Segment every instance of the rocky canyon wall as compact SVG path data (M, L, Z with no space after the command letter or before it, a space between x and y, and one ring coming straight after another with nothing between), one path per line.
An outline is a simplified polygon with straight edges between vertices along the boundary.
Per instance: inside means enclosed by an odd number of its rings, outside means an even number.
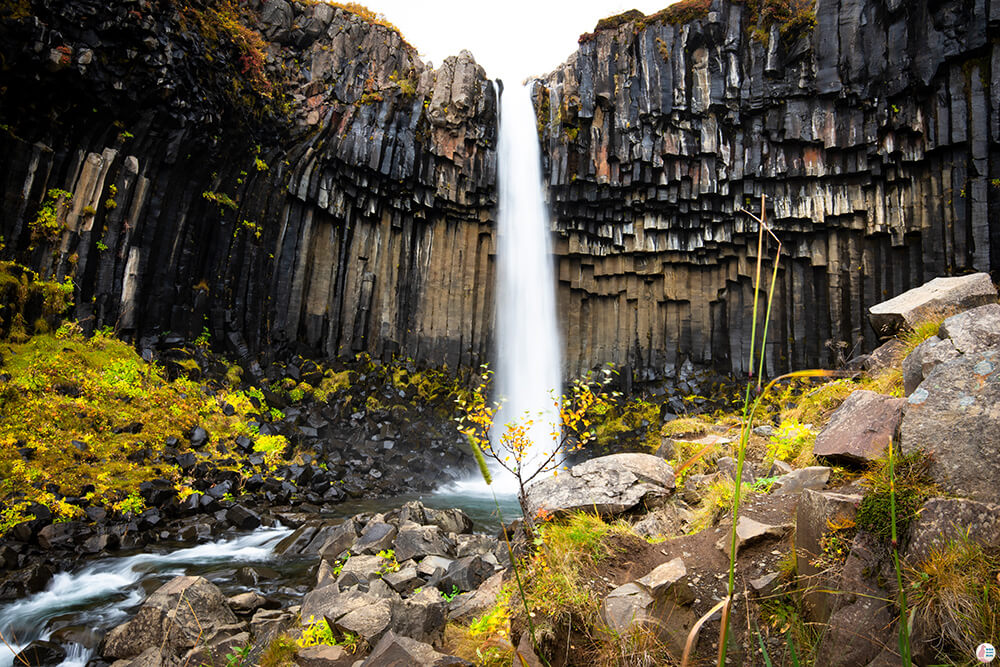
M472 364L489 357L492 339L497 110L495 89L467 52L431 69L391 26L359 10L313 2L200 0L0 0L0 254L72 283L80 320L163 343L209 331L214 342L236 354L288 350L315 356L403 355L438 364ZM630 14L602 22L566 63L538 82L535 99L556 237L559 301L568 376L610 360L645 377L671 376L685 360L746 372L757 234L742 206L757 212L761 195L783 247L768 356L771 370L823 365L877 342L864 317L867 307L936 275L1000 269L1000 8L1000 0L817 0L813 11L788 17L775 10L802 5L796 0L687 0L653 16Z
M866 308L935 276L977 270L1000 271L1000 2L993 0L816 0L813 29L808 12L769 22L767 12L797 3L768 0L688 0L655 16L627 15L602 22L565 64L537 83L536 100L558 240L559 298L570 373L604 360L628 365L646 376L670 375L685 358L745 373L749 349L757 227L739 208L759 212L761 194L766 196L767 217L783 244L768 356L772 370L833 364L839 352L873 348L877 337L867 324Z
M75 284L76 316L89 326L112 326L123 333L166 341L207 331L236 354L286 349L322 357L366 352L376 356L395 354L455 365L474 363L488 351L493 298L491 222L495 206L496 92L467 52L429 69L396 31L374 17L321 3L136 0L128 2L5 0L0 8L0 156L0 223L5 255Z

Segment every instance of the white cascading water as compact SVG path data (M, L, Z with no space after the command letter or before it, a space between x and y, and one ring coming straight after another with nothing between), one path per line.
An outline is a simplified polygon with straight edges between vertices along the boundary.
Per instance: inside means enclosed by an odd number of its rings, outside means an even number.
M63 572L55 575L45 590L15 602L0 607L0 631L8 644L0 643L0 667L12 667L16 653L35 639L47 639L53 634L48 623L61 615L77 613L79 624L95 626L104 630L125 621L146 596L141 584L144 579L151 576L167 577L184 574L187 567L220 562L263 562L271 558L273 544L292 531L286 529L263 529L234 539L199 545L165 554L144 553L121 558L102 559L76 573ZM66 644L67 657L59 667L83 667L92 657L93 651L78 644Z
M561 393L561 356L555 308L555 285L548 216L543 194L540 150L530 86L507 86L502 93L498 154L499 202L496 333L497 337L496 398L503 402L495 421L494 438L498 441L507 423L532 421L527 433L532 442L522 467L526 472L534 471L559 437L559 410L557 402ZM513 493L518 490L516 480L511 475L499 474L496 483L498 491Z

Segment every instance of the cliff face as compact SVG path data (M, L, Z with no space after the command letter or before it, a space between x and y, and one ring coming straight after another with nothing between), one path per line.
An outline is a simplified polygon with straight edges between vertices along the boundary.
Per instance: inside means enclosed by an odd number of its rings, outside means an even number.
M670 374L684 358L745 372L748 352L757 228L739 208L759 212L761 194L767 197L767 217L784 244L768 353L772 370L834 363L836 353L877 342L865 316L866 308L937 275L975 270L1000 271L1000 42L988 34L1000 25L1000 3L995 0L816 0L814 30L807 21L765 24L760 7L790 3L690 0L655 17L622 16L583 38L577 54L538 84L536 97L558 242L559 297L570 373L608 359L650 375Z
M232 353L290 350L309 355L397 354L455 366L488 358L492 335L497 93L466 52L431 71L392 28L348 9L314 2L201 0L65 0L0 0L0 254L75 283L77 315L88 326L111 326L138 337L194 337L205 328ZM642 377L670 376L686 360L746 372L757 234L741 206L756 212L762 194L784 250L771 329L770 370L831 364L838 355L876 342L864 309L938 274L1000 269L1000 142L1000 43L987 32L1000 27L1000 0L817 0L814 13L780 14L799 0L688 0L655 16L622 15L582 38L579 52L536 86L536 102L557 237L559 297L568 375L608 361L630 366Z
M452 364L470 364L488 351L492 300L490 223L494 212L496 99L493 87L467 52L429 70L394 29L345 9L320 3L136 0L128 2L5 0L0 8L0 125L0 230L7 255L76 285L77 317L91 326L110 326L138 336L194 336L206 328L234 353L287 348L314 355L398 354Z

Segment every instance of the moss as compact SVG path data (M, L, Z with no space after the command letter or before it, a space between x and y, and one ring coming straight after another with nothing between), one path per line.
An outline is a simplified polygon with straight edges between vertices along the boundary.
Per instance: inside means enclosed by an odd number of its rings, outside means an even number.
M815 4L814 0L744 0L744 4L747 8L748 31L754 39L766 44L772 26L777 25L781 39L790 42L811 31L816 26Z
M186 434L198 424L211 434L211 446L240 435L254 435L247 425L247 415L255 410L244 392L221 390L210 396L200 385L185 378L169 381L160 366L146 363L129 345L101 331L90 338L83 337L78 325L65 323L55 334L38 335L25 342L7 343L0 351L8 380L0 385L0 504L8 505L22 501L38 502L56 510L62 500L52 489L67 497L82 497L93 504L113 507L133 494L141 482L162 477L181 484L180 470L163 459L168 438L177 438L183 450ZM205 447L206 457L216 456L216 446ZM236 408L233 416L223 413L224 404ZM142 458L128 456L142 450L149 452Z
M877 461L865 475L863 482L867 489L859 507L857 517L857 527L887 539L892 535L892 495L895 494L895 521L897 534L902 534L916 516L922 504L936 490L929 474L930 459L922 452L916 451L902 456L897 455L893 465L894 490L890 482L890 464L888 458Z
M22 340L30 334L54 329L73 305L74 284L68 279L63 282L44 280L35 272L13 262L0 262L0 339ZM34 323L32 327L27 326L28 322Z
M641 30L650 25L667 23L673 25L680 25L704 18L708 15L712 0L681 0L660 11L646 17L637 24L637 29Z
M29 0L2 0L0 3L0 18L17 20L26 18L32 15L32 9Z
M537 103L535 108L536 116L536 127L539 137L543 137L545 133L545 127L549 124L551 117L551 111L549 94L547 89L543 86L538 86L537 93Z

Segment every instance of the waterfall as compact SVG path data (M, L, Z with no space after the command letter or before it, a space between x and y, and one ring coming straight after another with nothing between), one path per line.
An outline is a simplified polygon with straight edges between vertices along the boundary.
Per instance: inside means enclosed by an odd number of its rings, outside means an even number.
M505 88L502 94L498 153L499 201L496 333L497 337L496 372L497 396L503 403L495 421L494 440L498 441L507 423L533 421L528 430L532 445L526 458L525 471L533 470L543 452L550 452L559 430L558 408L554 403L561 393L561 357L555 310L555 286L548 216L543 196L540 149L530 87L517 85ZM499 490L517 492L516 481L510 475L498 475Z

